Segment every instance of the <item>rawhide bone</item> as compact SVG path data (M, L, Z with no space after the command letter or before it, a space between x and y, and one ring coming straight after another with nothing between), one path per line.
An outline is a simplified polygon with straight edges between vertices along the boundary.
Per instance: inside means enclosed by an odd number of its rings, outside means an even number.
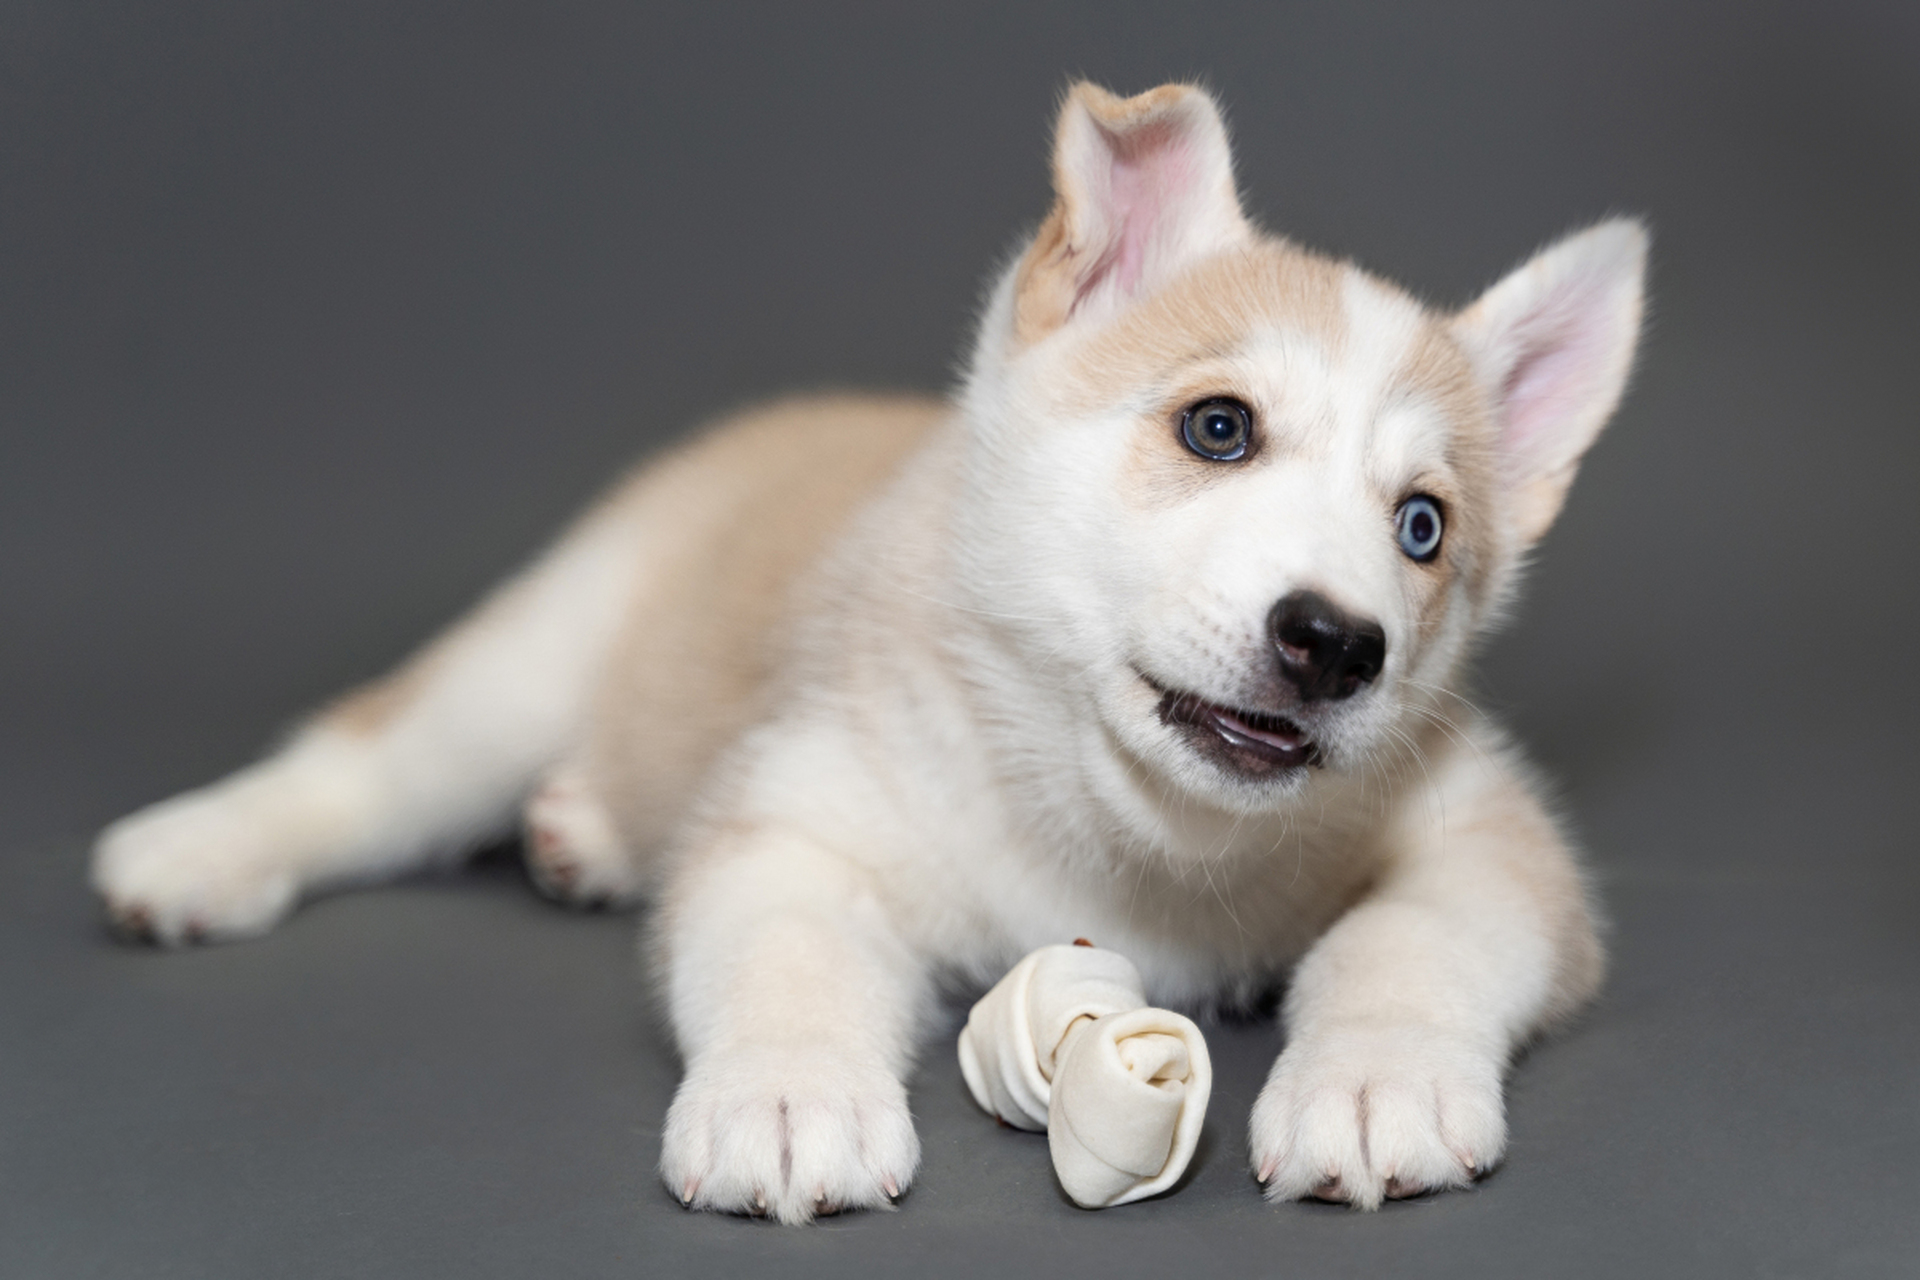
M1055 1172L1071 1200L1085 1208L1110 1207L1153 1196L1171 1187L1184 1171L1197 1144L1211 1088L1211 1066L1203 1037L1193 1022L1179 1014L1147 1006L1139 973L1124 956L1084 944L1047 946L1028 955L973 1006L957 1048L964 1077L978 1105L1016 1128L1047 1132Z

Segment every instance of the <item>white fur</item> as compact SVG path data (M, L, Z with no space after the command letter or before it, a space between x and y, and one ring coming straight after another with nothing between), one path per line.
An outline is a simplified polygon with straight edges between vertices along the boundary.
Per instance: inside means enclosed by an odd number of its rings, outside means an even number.
M393 719L372 736L343 733L322 720L300 731L282 750L227 779L139 811L110 826L98 839L92 880L120 923L166 942L244 937L266 931L306 890L389 877L436 857L455 856L498 829L544 768L577 740L587 716L586 695L625 610L641 551L631 519L606 514L588 521L520 577L504 585L467 623L417 659L417 685Z
M584 905L620 905L638 901L646 887L640 869L626 851L614 819L596 793L581 763L570 758L548 773L523 808L523 840L529 872L541 890L557 900Z
M657 884L654 948L686 1074L663 1133L662 1176L687 1204L802 1221L825 1208L882 1207L907 1187L920 1157L903 1085L940 975L986 983L1032 948L1085 935L1135 961L1156 1004L1244 1003L1291 970L1287 1044L1251 1118L1252 1166L1273 1198L1317 1194L1371 1208L1387 1196L1467 1184L1505 1151L1500 1081L1514 1046L1590 994L1600 969L1581 879L1513 751L1454 689L1467 648L1506 596L1521 552L1546 529L1578 457L1620 396L1637 328L1643 233L1611 223L1551 250L1450 323L1354 268L1339 268L1335 323L1268 315L1182 366L1260 407L1266 453L1237 473L1207 473L1191 499L1153 503L1129 495L1142 441L1156 448L1161 369L1136 366L1090 393L1074 371L1137 305L1257 243L1240 213L1217 114L1193 89L1122 102L1086 89L1068 100L1056 156L1076 303L1020 333L1017 264L991 295L968 381L950 417L857 515L810 577L765 714L722 758L665 858L627 847L582 752L594 726L632 709L595 698L602 666L667 525L603 512L445 642L402 711L366 738L317 727L253 770L115 824L102 838L94 878L114 912L166 940L259 932L312 884L393 871L495 826L545 778L527 813L536 872L557 894L625 899ZM1386 630L1387 664L1371 688L1343 703L1299 709L1327 763L1266 779L1226 771L1161 721L1153 681L1235 707L1270 695L1269 607L1293 589L1316 589ZM1391 505L1409 485L1471 480L1490 449L1494 488L1470 496L1485 536L1456 554L1444 589L1396 548ZM1438 327L1466 352L1478 382L1468 400L1408 391L1400 374Z

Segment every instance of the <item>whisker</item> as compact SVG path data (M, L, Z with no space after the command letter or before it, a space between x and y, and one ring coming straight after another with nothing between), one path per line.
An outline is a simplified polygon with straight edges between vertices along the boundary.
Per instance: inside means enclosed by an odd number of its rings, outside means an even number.
M1440 824L1443 842L1447 825L1444 793L1434 782L1425 753L1412 737L1396 726L1389 725L1386 730L1405 744L1414 762L1421 769L1427 784L1424 790L1430 801L1438 802L1440 809ZM1403 703L1395 709L1411 709Z
M1469 733L1436 709L1408 702L1402 704L1405 709L1421 717L1438 728L1457 744L1470 750L1479 760L1481 764L1497 775L1503 774L1497 763Z
M1453 689L1419 680L1409 676L1402 676L1403 682L1429 692L1451 698L1465 707L1475 715L1484 718L1489 718L1486 712L1471 699Z

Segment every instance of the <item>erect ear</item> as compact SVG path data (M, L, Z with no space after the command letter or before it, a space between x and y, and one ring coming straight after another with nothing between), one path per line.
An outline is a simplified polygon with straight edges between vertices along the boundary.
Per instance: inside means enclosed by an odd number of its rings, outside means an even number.
M1125 100L1083 81L1069 91L1058 120L1053 160L1056 203L1017 269L1014 328L1021 342L1035 342L1076 317L1103 317L1164 282L1188 264L1251 236L1235 192L1229 144L1217 107L1206 92L1173 83Z
M1641 325L1647 233L1637 221L1617 218L1564 238L1497 283L1453 321L1455 331L1491 393L1500 423L1500 451L1515 531L1525 546L1539 539L1557 516L1580 459L1618 404L1629 375Z

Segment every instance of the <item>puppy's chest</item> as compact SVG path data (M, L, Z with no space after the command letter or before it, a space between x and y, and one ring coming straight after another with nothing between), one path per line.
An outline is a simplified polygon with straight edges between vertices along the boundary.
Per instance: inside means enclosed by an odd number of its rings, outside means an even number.
M1222 987L1241 987L1249 980L1278 976L1359 897L1374 876L1377 861L1365 839L1293 838L1289 836L1182 861L1148 853L1103 849L1064 857L1056 850L1003 850L1000 856L974 859L966 879L978 912L974 934L950 939L959 955L989 965L1044 945L1082 938L1129 955L1152 984L1189 1002L1212 1000Z

